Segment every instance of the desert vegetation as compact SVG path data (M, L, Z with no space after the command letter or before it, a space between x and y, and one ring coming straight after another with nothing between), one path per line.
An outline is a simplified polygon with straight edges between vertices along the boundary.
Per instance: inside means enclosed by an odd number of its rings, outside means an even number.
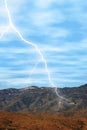
M31 114L27 113L23 114L25 113L15 113L1 112L0 115L0 130L87 130L87 116L85 114L86 110L85 110L78 112L74 111L70 112L64 112L57 114L59 113L55 114L49 113L50 114L44 113L40 113L36 114L36 113ZM75 114L72 114L73 113Z

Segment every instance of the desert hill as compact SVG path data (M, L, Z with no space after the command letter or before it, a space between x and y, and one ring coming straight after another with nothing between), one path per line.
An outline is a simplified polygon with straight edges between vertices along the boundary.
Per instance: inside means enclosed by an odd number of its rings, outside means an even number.
M71 111L67 113L68 112L53 114L34 114L26 113L28 114L18 113L10 113L12 112L8 113L4 112L0 113L0 130L87 130L87 113L86 116L84 116L87 111L87 110L82 110L84 111L79 111L79 116L77 111L72 111L71 113ZM73 115L71 114L72 112L73 114ZM80 114L81 112L81 116Z
M46 87L39 87L33 86L20 89L11 88L7 89L0 90L0 111L15 112L33 112L31 113L41 112L46 113L51 112L51 113L67 110L77 110L86 109L87 107L87 84L77 87L68 88L57 88L57 89L59 96L56 94L55 89L56 88Z

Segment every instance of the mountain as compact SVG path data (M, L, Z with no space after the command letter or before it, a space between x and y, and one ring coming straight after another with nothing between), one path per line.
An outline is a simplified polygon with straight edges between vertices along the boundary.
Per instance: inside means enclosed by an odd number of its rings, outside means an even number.
M41 112L45 113L46 112L50 112L52 113L67 110L77 110L86 109L87 107L87 84L86 84L79 87L65 88L59 88L43 87L40 88L35 86L32 86L20 89L16 89L12 88L0 90L0 111L15 112L33 112L31 113Z

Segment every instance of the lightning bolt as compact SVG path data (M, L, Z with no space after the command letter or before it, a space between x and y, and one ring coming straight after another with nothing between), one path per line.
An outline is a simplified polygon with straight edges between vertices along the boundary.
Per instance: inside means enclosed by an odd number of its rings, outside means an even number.
M40 55L41 59L41 60L44 64L45 68L49 81L49 82L53 88L55 86L51 79L50 73L48 69L47 62L42 53L40 49L36 44L25 39L19 31L15 26L12 20L9 9L8 8L7 0L5 0L5 6L7 13L9 21L9 24L10 28L11 28L15 31L13 32L17 32L16 33L23 42L30 45L35 48L38 54ZM5 32L4 31L4 33L5 33Z
M13 22L11 17L10 10L9 11L7 0L4 0L5 6L5 7L7 14L9 22L9 25L5 27L4 32L3 30L1 36L0 34L0 39L7 33L10 28L14 31L23 42L35 48L35 49L40 57L42 62L43 62L45 69L46 72L48 77L49 83L51 86L52 87L54 87L56 94L57 95L60 100L61 98L61 102L63 100L68 102L68 100L62 96L61 97L57 90L57 88L51 79L51 75L49 70L48 67L47 62L40 49L36 43L30 41L25 39L20 32L16 27ZM34 67L31 72L32 73L33 73L36 67L39 63L39 61Z

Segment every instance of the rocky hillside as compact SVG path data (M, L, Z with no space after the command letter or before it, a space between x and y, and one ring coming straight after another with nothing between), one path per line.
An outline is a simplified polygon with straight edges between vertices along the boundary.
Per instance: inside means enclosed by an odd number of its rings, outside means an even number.
M14 89L12 88L8 89L0 90L0 111L17 112L56 112L66 110L75 110L86 109L87 107L87 84L84 85L79 87L67 88L58 88L58 89L47 87L41 87L41 88L34 86L29 87L20 89Z
M69 113L74 113L74 115L72 116L67 117L66 115L70 114L66 112L64 113L66 114L59 114L61 113L53 114L41 114L43 113L35 114L36 113L32 114L28 113L29 114L19 113L15 113L1 112L0 115L0 130L87 130L87 116L84 117L84 114L87 113L87 110L83 110L85 111L77 111L77 113L75 110L74 112L72 111ZM81 118L79 113L79 115L78 116L78 112L80 113L81 113Z

